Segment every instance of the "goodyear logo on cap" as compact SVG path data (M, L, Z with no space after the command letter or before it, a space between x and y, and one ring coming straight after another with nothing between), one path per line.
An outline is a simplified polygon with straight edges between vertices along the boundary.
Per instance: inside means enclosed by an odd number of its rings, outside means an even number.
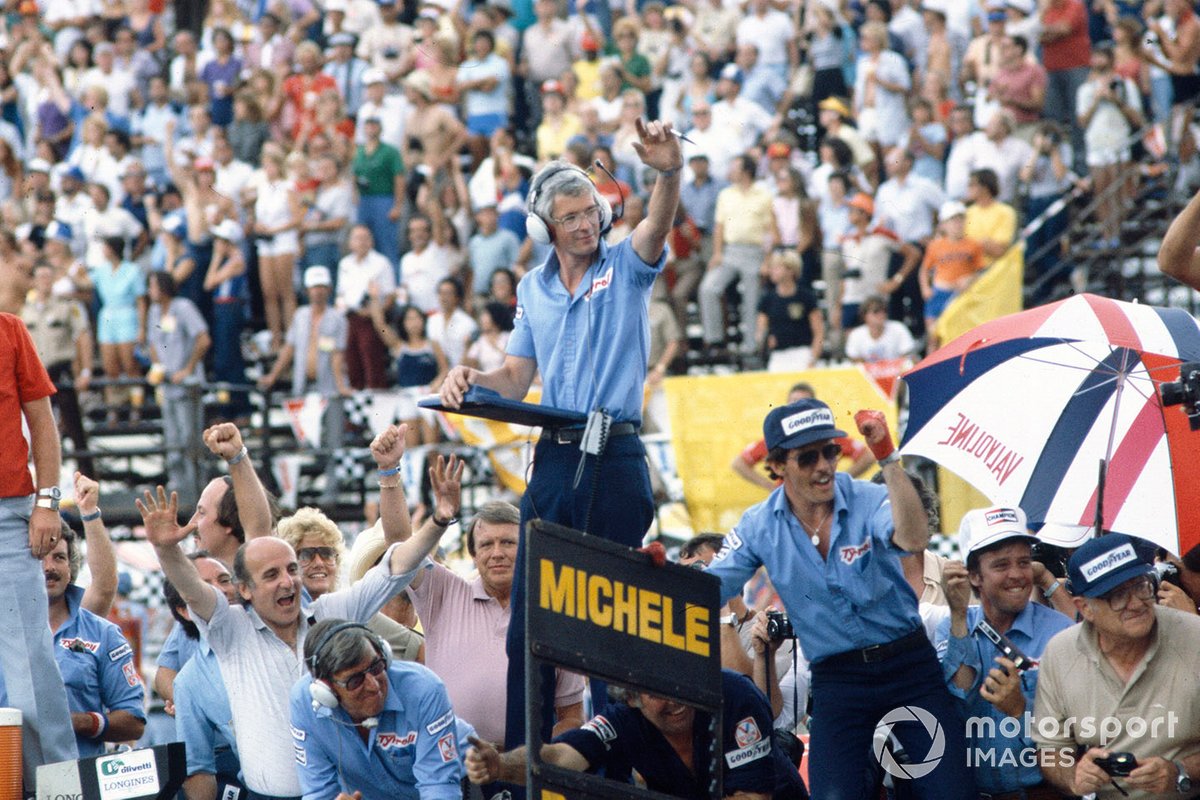
M1131 544L1125 544L1120 547L1102 556L1085 563L1081 569L1083 577L1089 582L1093 582L1101 577L1122 567L1129 563L1137 560L1137 556Z
M784 435L789 437L794 434L803 430L816 427L834 427L834 419L831 410L819 408L793 414L782 419L781 424Z

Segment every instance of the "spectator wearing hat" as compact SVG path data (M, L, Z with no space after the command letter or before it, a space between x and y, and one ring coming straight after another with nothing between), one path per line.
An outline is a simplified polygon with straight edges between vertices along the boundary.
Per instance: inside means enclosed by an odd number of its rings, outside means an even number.
M205 381L204 358L212 343L207 323L194 304L188 299L176 296L176 284L168 272L154 272L147 278L149 307L146 321L147 349L151 362L149 380L152 385L161 383L161 407L163 423L163 438L166 451L166 471L174 488L190 503L199 495L195 433L202 422L199 384Z
M745 75L736 64L731 63L722 68L717 85L717 94L720 100L712 105L712 112L715 120L740 134L740 139L742 150L748 150L756 144L761 135L771 128L773 121L772 114L765 109L742 94Z
M571 64L571 69L575 77L576 87L575 95L577 99L587 104L601 96L602 88L600 73L602 64L601 55L601 37L594 30L588 29L580 36L580 48L583 54ZM582 19L587 19L585 14Z
M867 797L872 733L883 715L899 706L918 706L937 720L944 738L944 756L934 769L914 782L924 797L974 799L973 782L967 770L963 722L941 675L937 657L924 631L915 594L908 588L900 556L925 551L931 534L919 494L901 464L881 412L861 411L855 416L858 428L883 469L885 486L857 480L835 470L842 451L836 440L846 434L835 426L833 410L820 400L805 399L771 410L763 426L771 474L783 480L765 501L748 509L707 570L721 581L721 601L736 596L759 567L766 567L811 666L812 717L809 774L813 797ZM909 753L924 754L931 749L925 725L899 722L892 729Z
M965 101L974 100L974 119L977 126L984 126L998 105L998 101L989 98L990 81L1002 59L1002 49L1007 38L1006 27L1007 15L1002 3L990 5L987 13L985 31L970 42L963 57L957 77L960 91Z
M837 308L840 316L832 315L845 329L860 322L859 305L869 296L882 293L889 294L892 287L900 285L915 270L920 259L920 251L917 246L900 238L893 230L873 223L873 219L877 217L875 203L869 195L859 191L847 201L851 229L841 238L842 269L840 279L830 293L829 306ZM894 254L898 253L903 257L902 265L893 277L887 277Z
M348 115L355 118L364 100L364 88L363 75L370 67L369 63L355 55L356 36L352 33L343 31L328 37L328 43L332 50L331 56L323 68L323 72L333 79Z
M534 131L540 123L542 114L541 88L545 81L558 79L563 72L570 68L572 61L570 42L572 26L557 16L558 6L556 0L536 0L533 5L537 22L523 31L521 53L517 74L525 79L525 103L527 115L524 125L525 130Z
M1200 722L1197 718L1194 654L1200 646L1200 617L1156 604L1152 566L1139 555L1140 540L1118 533L1107 533L1084 543L1068 561L1069 589L1082 622L1053 637L1042 654L1034 714L1033 737L1040 749L1039 760L1045 778L1063 793L1078 795L1095 794L1098 799L1200 796ZM1114 777L1095 761L1116 752L1132 753L1138 765L1125 778Z
M370 119L378 120L381 126L380 141L400 151L404 144L404 132L405 122L412 108L403 93L390 93L388 79L383 70L373 67L363 72L364 97L358 111L355 130L355 144L360 145L366 142L365 122Z
M772 245L778 236L771 209L772 195L756 182L756 164L751 156L743 155L734 159L729 171L729 185L719 193L715 210L712 254L699 288L699 301L705 346L716 349L724 344L725 330L722 298L730 283L740 280L739 287L742 299L740 313L741 345L746 354L754 351L754 327L760 289L760 271L765 261L766 245Z
M405 167L411 172L426 174L432 182L451 169L451 162L468 139L466 128L453 112L435 97L432 78L428 71L419 70L410 74L404 81L405 94L412 107L412 111L406 123L406 146L403 150ZM415 185L408 188L415 196Z
M919 275L921 291L924 302L925 326L929 341L929 352L937 348L933 326L951 301L965 290L985 267L984 249L979 241L966 235L966 207L958 201L946 201L938 212L940 235L932 240L925 252Z
M471 37L472 58L465 60L460 67L458 87L463 97L463 109L468 135L467 143L476 167L487 156L489 139L497 129L508 125L509 99L511 92L511 71L508 61L495 53L495 36L490 30L478 30Z
M566 99L564 87L560 81L554 79L545 81L541 87L541 120L536 129L537 155L539 161L546 161L562 156L566 151L567 142L581 131L581 123L576 115L566 110Z
M839 97L829 97L818 104L818 120L826 138L830 137L842 140L850 149L856 166L869 175L874 174L875 153L860 131L850 124L853 114L847 101Z
M968 511L959 526L960 549L967 561L946 563L942 578L949 604L949 615L940 623L935 640L950 693L964 701L965 715L974 719L990 720L991 724L968 731L968 747L972 753L988 753L995 759L985 766L981 759L972 761L977 789L992 795L1018 793L1031 800L1054 800L1059 794L1045 783L1036 762L1032 731L1022 728L1014 736L1006 719L1024 720L1026 711L1032 712L1039 673L1037 663L1051 638L1073 624L1071 618L1029 599L1035 587L1031 544L1038 539L1028 531L1024 512L1018 507L993 507ZM1004 656L983 631L985 627L1006 637L1032 664L1016 665L1012 656ZM979 605L969 605L973 592L979 599Z

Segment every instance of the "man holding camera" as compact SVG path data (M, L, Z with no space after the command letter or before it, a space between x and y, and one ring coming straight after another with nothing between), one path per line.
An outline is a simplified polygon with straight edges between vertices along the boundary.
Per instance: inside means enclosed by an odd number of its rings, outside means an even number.
M860 410L855 421L883 470L886 487L855 479L835 469L841 450L835 439L847 435L835 426L833 411L822 401L805 399L771 410L764 422L768 467L783 480L767 499L747 511L708 570L722 580L722 601L735 595L760 566L765 566L781 597L803 651L812 663L811 786L815 798L867 797L873 733L879 720L893 713L908 720L895 723L893 731L914 760L932 752L929 730L939 727L944 745L939 762L922 765L914 785L918 797L942 800L976 797L967 767L963 722L941 676L936 655L923 629L916 596L907 585L900 559L905 553L922 553L929 543L928 519L914 484L901 466L882 413ZM914 724L915 708L921 709L922 721Z
M1026 711L1032 712L1039 671L1037 661L1052 636L1073 625L1069 618L1048 607L1030 601L1030 591L1035 582L1032 543L1037 539L1027 531L1025 513L1019 508L997 507L968 511L960 526L961 548L967 563L948 562L942 574L951 615L941 623L936 640L950 693L963 700L967 717L983 721L976 736L968 741L969 757L979 791L997 795L1020 792L1026 800L1057 799L1058 792L1045 784L1037 764L1035 746L1024 727L1012 735L1006 734L1004 720L1024 721ZM968 607L973 588L982 604Z
M1195 666L1195 655L1200 649L1200 617L1156 605L1153 567L1138 555L1133 537L1112 533L1088 541L1071 556L1068 565L1069 587L1083 622L1056 635L1047 645L1040 667L1033 736L1041 751L1039 761L1046 780L1070 796L1094 793L1099 800L1175 796L1192 798L1200 796L1200 681Z

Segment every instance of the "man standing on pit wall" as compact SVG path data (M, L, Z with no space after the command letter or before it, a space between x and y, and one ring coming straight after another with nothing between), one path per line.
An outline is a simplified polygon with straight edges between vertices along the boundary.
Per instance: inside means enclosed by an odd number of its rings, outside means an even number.
M527 521L538 518L572 527L630 547L637 547L653 518L653 501L644 447L638 437L650 343L648 305L653 283L665 264L665 242L671 230L679 202L683 161L679 142L667 123L638 120L635 149L645 165L659 172L646 215L629 237L610 247L603 238L612 222L612 210L585 172L561 160L550 163L533 178L528 199L527 228L534 241L554 245L546 261L520 281L515 323L502 367L486 373L461 365L451 370L442 385L441 398L448 407L457 408L471 384L495 390L507 398L523 400L536 372L542 373L544 404L602 417L609 434L601 452L590 456L580 450L584 427L544 429L535 452L536 467L521 502L522 537ZM518 550L511 601L512 614L507 643L509 659L506 734L509 748L523 743L525 698L524 545ZM553 679L545 680L543 738L549 739L553 722Z
M846 433L836 428L832 411L820 400L805 399L771 410L763 424L769 469L783 481L765 501L748 509L707 571L720 578L722 603L737 594L760 566L765 566L789 616L803 652L811 663L812 724L809 774L812 796L829 800L846 800L867 797L873 734L879 722L887 722L912 758L915 797L931 800L977 800L967 766L963 719L943 680L937 657L924 631L915 594L908 589L900 559L907 553L923 553L929 542L928 520L915 486L901 465L882 412L859 411L855 422L880 465L887 486L856 480L835 468L842 449L835 441ZM929 729L940 726L945 746L937 765L917 764L932 752Z

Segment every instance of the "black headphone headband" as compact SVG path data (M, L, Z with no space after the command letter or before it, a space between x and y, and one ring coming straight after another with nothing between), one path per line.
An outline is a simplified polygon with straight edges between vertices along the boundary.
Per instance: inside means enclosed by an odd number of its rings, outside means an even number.
M360 629L367 633L373 648L378 649L378 645L375 642L374 635L367 626L356 622L342 622L331 626L321 637L314 646L309 661L309 669L315 676L319 673L318 666L322 661L324 649L328 647L336 635L346 630L353 629Z

